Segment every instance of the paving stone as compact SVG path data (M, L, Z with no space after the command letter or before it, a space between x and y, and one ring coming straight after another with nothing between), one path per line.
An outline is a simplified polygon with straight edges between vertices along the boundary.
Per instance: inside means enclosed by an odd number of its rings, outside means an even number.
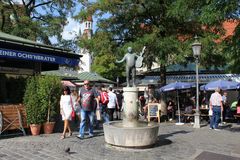
M206 126L199 129L195 129L190 125L176 126L175 124L167 123L160 123L159 136L155 145L151 148L140 149L132 148L124 148L116 147L106 144L104 140L103 131L101 130L96 130L97 136L82 140L75 137L79 132L74 132L73 136L62 140L59 139L61 133L56 133L48 135L15 137L7 139L0 139L0 160L5 159L27 159L62 160L76 160L110 160L114 159L121 160L147 160L151 159L162 160L189 159L194 159L202 153L211 151L211 152L225 156L231 156L239 158L240 156L235 148L235 147L239 146L239 141L240 137L239 132L236 132L240 126L236 125L232 125L231 128L224 129L218 132L208 129L210 126ZM69 154L64 151L70 146L70 150Z

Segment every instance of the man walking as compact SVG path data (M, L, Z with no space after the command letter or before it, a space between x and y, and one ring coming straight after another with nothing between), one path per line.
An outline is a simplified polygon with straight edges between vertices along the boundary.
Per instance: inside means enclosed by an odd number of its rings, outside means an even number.
M119 107L117 99L116 94L112 92L112 88L110 87L109 86L108 98L109 96L109 101L107 105L109 118L110 121L113 121L113 115L116 108L116 105L118 110L119 108Z
M81 139L84 138L84 134L86 122L87 116L89 119L89 136L92 137L93 135L93 131L94 113L94 103L95 99L97 103L97 108L99 108L99 102L98 95L95 89L91 88L88 80L86 80L84 81L84 85L79 91L79 97L78 101L80 101L81 109L81 120L79 134L77 137Z
M221 113L223 110L222 97L220 93L220 89L218 87L212 95L211 94L210 101L210 108L213 112L212 119L211 117L210 124L210 129L218 130L218 125L221 114Z
M109 101L108 94L104 86L105 85L103 85L99 87L98 91L100 95L100 100L99 102L100 106L101 114L103 118L104 122L109 122L109 118L107 114L107 105Z

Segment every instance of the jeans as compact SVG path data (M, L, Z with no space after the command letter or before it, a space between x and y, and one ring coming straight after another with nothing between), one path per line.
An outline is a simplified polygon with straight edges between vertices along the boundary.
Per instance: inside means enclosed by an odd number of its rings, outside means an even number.
M115 120L114 119L113 116L115 109L116 108L108 108L107 110L110 122L111 121Z
M86 122L87 116L89 119L89 135L93 135L93 129L94 115L94 111L84 111L82 108L81 113L81 120L79 133L81 137L82 136L83 137L84 135Z
M100 103L100 108L102 117L104 121L105 122L109 122L109 117L107 113L107 105L101 104Z
M218 128L218 124L221 116L221 107L219 106L213 106L213 114L210 121L210 128L218 129L216 128Z

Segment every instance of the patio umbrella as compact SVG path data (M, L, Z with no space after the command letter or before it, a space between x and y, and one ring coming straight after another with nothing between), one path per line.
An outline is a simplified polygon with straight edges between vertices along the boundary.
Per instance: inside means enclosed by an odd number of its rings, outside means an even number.
M177 100L178 107L179 121L175 124L178 125L182 125L185 123L181 123L180 116L180 112L179 99L178 92L179 90L188 89L192 87L193 87L193 83L177 82L173 83L171 83L167 85L160 88L160 92L163 92L172 91L176 90Z
M216 80L218 81L213 81L206 84L207 85L202 85L200 88L200 90L213 91L218 88L222 90L227 90L238 89L239 87L239 85L240 83L234 81L220 80Z
M213 91L218 88L222 90L226 90L239 89L240 83L234 81L220 80L216 80L218 81L214 81L207 83L207 84L200 87L200 90ZM223 113L221 112L221 122L223 122L223 115L222 115Z

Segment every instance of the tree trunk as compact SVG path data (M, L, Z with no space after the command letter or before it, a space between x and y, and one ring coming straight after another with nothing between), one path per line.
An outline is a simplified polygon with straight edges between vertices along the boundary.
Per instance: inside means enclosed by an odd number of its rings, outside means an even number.
M160 66L160 87L166 85L166 66L162 64Z

